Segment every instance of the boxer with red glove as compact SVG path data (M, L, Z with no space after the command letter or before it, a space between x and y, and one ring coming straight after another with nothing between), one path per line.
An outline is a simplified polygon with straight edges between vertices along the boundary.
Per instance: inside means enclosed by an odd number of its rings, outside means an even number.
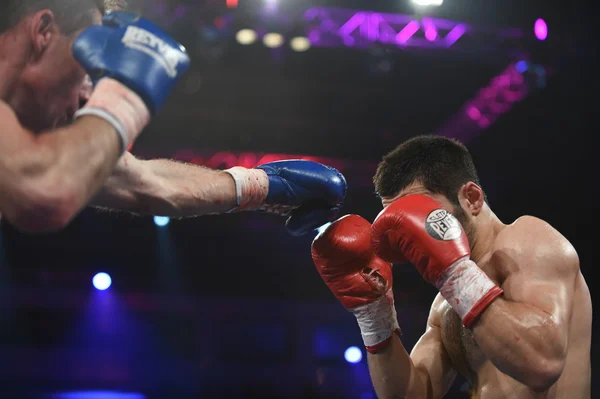
M468 239L459 221L432 198L424 195L407 195L396 200L379 214L372 226L372 245L376 254L390 262L400 262L405 259L414 264L424 279L436 287L459 316L466 327L470 327L491 302L504 292L470 259L470 248Z
M371 247L370 238L371 223L357 215L346 215L331 224L314 239L311 252L314 263L319 273L332 292L347 310L353 313L357 319L367 351L375 353L387 347L394 333L401 334L397 320L392 289L392 274L391 265L374 254Z

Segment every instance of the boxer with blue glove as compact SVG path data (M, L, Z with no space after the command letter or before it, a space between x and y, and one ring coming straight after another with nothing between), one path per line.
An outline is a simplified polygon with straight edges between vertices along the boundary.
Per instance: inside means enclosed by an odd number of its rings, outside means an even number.
M0 5L0 152L0 213L19 229L29 231L48 231L64 227L97 193L114 170L125 149L129 148L153 115L157 113L177 81L189 66L189 59L183 47L150 22L119 11L105 15L107 5L116 5L123 0L83 0L76 2L61 0L5 0ZM87 90L86 81L95 82L94 90ZM86 102L86 106L79 111L80 104ZM86 79L88 73L93 79Z
M0 64L0 211L17 229L36 232L61 229L87 205L145 214L182 217L256 210L280 214L287 218L287 229L294 235L301 235L335 218L346 194L346 183L339 171L314 162L293 160L265 164L255 169L233 168L227 171L214 170L167 160L139 160L128 151L151 117L159 112L176 82L189 66L189 60L182 46L149 21L121 11L108 12L107 5L113 6L123 0L82 0L75 3L63 0L6 0L0 4L0 53L6 55Z

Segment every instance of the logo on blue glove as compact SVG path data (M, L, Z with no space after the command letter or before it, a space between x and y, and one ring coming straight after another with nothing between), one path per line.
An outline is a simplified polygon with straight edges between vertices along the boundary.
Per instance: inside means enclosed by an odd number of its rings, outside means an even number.
M144 29L134 26L128 26L126 31L122 39L122 43L126 46L145 53L153 58L163 67L170 78L174 78L178 75L177 71L177 67L183 59L182 52L186 52L182 45L178 51L170 45L152 33Z

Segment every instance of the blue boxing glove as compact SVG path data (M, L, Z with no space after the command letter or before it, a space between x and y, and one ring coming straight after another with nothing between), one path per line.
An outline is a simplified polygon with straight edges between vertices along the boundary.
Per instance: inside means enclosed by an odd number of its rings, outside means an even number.
M337 218L346 195L347 189L347 184L343 175L334 168L311 161L299 160L287 160L263 164L254 169L235 167L225 171L232 176L236 184L238 206L234 211L252 210L272 213L287 217L286 226L291 234L297 236L304 235Z
M175 84L189 67L190 61L185 48L152 23L133 14L122 12L113 12L104 16L102 25L93 26L85 30L75 39L72 50L75 58L89 74L95 84L95 89L86 106L76 113L76 117L87 115L99 116L112 124L121 137L124 150L129 148L152 116L159 112Z

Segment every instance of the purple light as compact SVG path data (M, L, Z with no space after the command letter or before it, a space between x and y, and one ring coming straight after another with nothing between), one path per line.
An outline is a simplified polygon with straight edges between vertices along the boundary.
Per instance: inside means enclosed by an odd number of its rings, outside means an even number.
M475 121L479 120L481 116L481 112L474 106L469 106L467 109L467 113L470 118Z
M437 37L437 32L434 30L436 29L428 28L427 28L425 32L425 36L427 40L432 41L434 41Z
M534 32L537 39L542 41L546 39L548 35L548 30L546 22L542 19L540 18L535 21L534 28Z
M423 22L423 26L425 30L425 38L429 41L434 41L437 37L438 35L437 30L435 26L432 21L428 19L424 19Z
M413 20L406 25L396 36L396 42L399 44L406 44L406 43L420 28L420 24L416 21Z
M340 27L339 32L341 36L346 36L350 35L350 34L364 23L366 19L365 15L362 13L357 13L350 18L344 25Z
M357 11L337 8L317 7L305 11L304 18L310 25L307 29L307 36L316 31L320 34L318 38L314 34L311 40L314 46L322 47L358 45L365 48L371 43L393 44L403 47L413 47L446 49L451 47L460 39L467 34L473 34L473 28L463 23L444 19L425 17L422 21L413 19L410 15L372 12L373 11Z
M464 35L467 30L466 26L462 24L458 24L460 25L457 25L447 34L445 38L446 46L450 47L451 46L455 43Z

